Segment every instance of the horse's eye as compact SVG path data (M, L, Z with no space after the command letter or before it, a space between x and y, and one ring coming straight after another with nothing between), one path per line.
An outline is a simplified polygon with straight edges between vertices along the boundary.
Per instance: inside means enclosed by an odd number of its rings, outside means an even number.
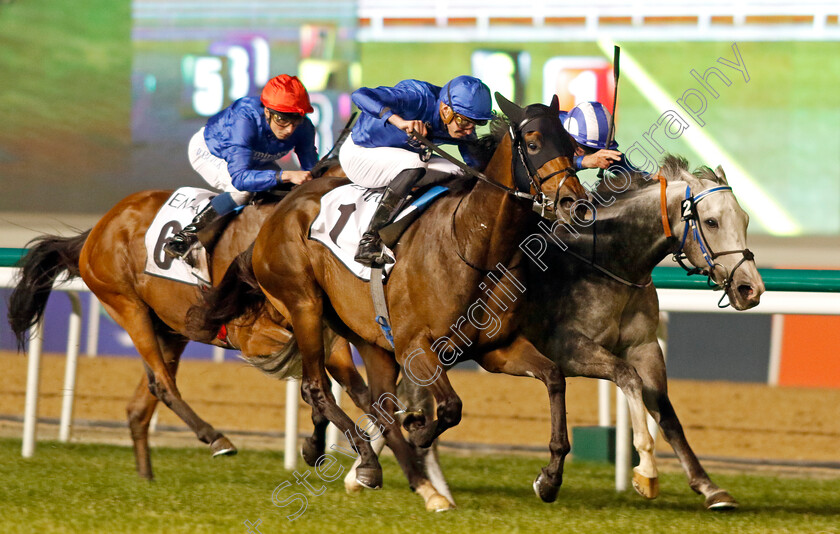
M539 146L535 143L528 143L527 147L528 147L529 150L534 151L538 150Z
M718 223L715 219L711 218L704 220L705 225L710 229L714 229L718 228Z

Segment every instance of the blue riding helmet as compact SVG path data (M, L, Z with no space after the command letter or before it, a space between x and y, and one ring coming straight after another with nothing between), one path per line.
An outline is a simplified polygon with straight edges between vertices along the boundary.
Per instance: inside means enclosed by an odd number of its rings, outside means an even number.
M443 86L440 93L440 101L452 108L455 112L468 118L479 121L491 120L493 116L492 111L492 101L489 88L479 79L468 75L463 75L455 78Z
M600 102L584 102L577 105L568 112L561 112L560 116L567 131L580 145L595 149L605 149L609 132L611 113ZM613 140L609 148L614 149L618 148L618 143Z

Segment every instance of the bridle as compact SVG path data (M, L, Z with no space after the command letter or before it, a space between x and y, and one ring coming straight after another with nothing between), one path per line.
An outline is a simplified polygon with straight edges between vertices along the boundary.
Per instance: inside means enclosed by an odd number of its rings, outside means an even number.
M551 213L555 220L557 217L556 210L558 209L560 192L569 176L577 176L575 168L571 166L555 171L545 176L540 176L539 171L546 163L560 157L559 150L540 155L537 162L527 154L523 132L529 123L541 120L559 120L556 115L545 111L543 111L536 115L524 118L515 128L511 122L509 129L513 147L519 158L512 158L512 167L511 171L517 188L524 188L529 183L528 192L533 188L536 193L532 196L533 200L532 209L546 219L546 213ZM554 200L549 200L541 188L548 180L561 173L565 174L556 188Z
M484 174L455 159L417 131L413 131L411 135L424 146L429 153L433 152L456 165L468 175L474 177L515 197L530 200L532 209L544 217L548 207L552 210L556 209L561 188L569 176L576 176L575 168L571 167L552 172L546 176L540 176L539 169L548 162L561 157L558 149L554 151L548 150L546 155L541 152L539 159L528 155L524 145L523 129L531 122L543 120L559 120L552 112L542 111L525 118L516 126L511 123L509 127L513 150L516 154L511 161L514 188L509 187L492 180ZM493 271L474 265L464 256L457 245L456 237L456 218L463 199L462 197L452 214L451 231L457 255L467 266L480 271ZM566 173L558 185L554 202L550 201L543 192L542 187L546 181L562 173ZM537 193L531 193L532 188Z
M557 153L552 153L548 156L541 154L536 166L532 157L528 155L524 147L524 138L521 134L524 127L531 122L539 120L556 118L546 110L524 119L515 127L510 124L510 132L513 149L518 157L512 157L512 171L514 179L514 188L509 187L492 180L483 173L472 168L448 154L427 138L415 130L410 134L430 153L434 153L459 167L464 173L499 189L515 197L530 200L534 211L544 216L547 210L555 211L559 198L560 190L569 176L576 176L576 171L572 166L551 173L546 176L540 176L538 169L548 162L561 156ZM548 180L561 173L566 173L557 188L554 201L549 200L543 192L542 187ZM537 192L531 194L532 189Z
M720 308L726 308L730 303L720 306L726 295L726 291L731 287L735 271L746 261L754 261L754 254L748 249L724 251L715 253L708 244L708 240L705 237L696 207L699 202L712 194L732 191L731 186L720 186L705 190L695 196L687 185L685 199L681 202L682 214L682 220L686 223L681 241L677 249L673 253L673 260L678 263L689 275L701 274L707 276L707 284L714 290L724 290L724 294L718 302ZM564 252L569 254L616 281L626 286L641 289L647 287L652 283L652 278L644 283L635 283L627 280L594 263L595 248L593 244L592 261L568 249ZM698 245L709 268L688 267L685 262L687 258L684 249L690 227L693 233L693 237ZM716 283L712 276L715 266L719 266L726 271L725 266L713 262L717 257L740 253L744 256L727 275L723 284ZM673 238L667 211L667 180L660 174L655 177L660 183L660 201L661 221L666 238Z
M731 250L714 253L705 236L697 209L699 202L713 194L727 192L732 193L732 186L718 186L703 191L696 195L692 193L690 185L686 185L685 199L681 203L681 220L685 222L683 235L679 246L673 254L673 260L679 264L689 275L699 274L707 276L707 285L714 290L723 290L724 294L718 302L718 308L726 308L730 304L720 305L732 284L735 272L745 261L754 261L754 255L749 249ZM708 268L690 267L684 262L687 258L684 249L688 235L690 229L694 239L698 244ZM730 273L723 265L713 261L722 256L742 253L742 257ZM721 268L727 273L722 284L716 283L712 277L716 266ZM671 235L669 227L666 235Z

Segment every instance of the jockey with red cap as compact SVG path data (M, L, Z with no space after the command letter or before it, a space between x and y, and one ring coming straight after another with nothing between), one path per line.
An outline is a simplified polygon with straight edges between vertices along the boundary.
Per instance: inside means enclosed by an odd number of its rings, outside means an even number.
M172 257L183 257L197 240L197 232L219 217L227 214L248 203L256 192L266 191L278 187L304 183L312 178L309 172L318 159L315 143L315 127L305 115L313 111L307 91L297 77L282 74L271 79L264 87L260 97L242 97L209 119L190 141L188 152L190 163L206 182L215 188L223 191L180 232L172 237L163 250ZM302 170L280 170L277 161L293 149L296 153Z
M415 130L438 144L452 144L461 139L476 139L475 127L492 119L492 103L489 88L477 78L470 76L458 76L442 87L418 80L404 80L392 87L360 88L352 94L352 101L362 112L349 137L340 149L339 160L348 178L356 184L370 188L385 188L384 194L367 230L361 240L355 260L365 265L387 260L382 254L382 243L378 232L400 208L404 198L425 174L427 181L461 171L456 165L440 157L433 157L425 161L420 157L421 147L409 134ZM469 165L476 165L463 144L459 144L459 149L464 160Z

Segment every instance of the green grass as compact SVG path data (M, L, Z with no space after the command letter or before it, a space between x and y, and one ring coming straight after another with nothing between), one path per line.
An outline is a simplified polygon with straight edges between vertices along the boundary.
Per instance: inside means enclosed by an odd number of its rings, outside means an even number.
M420 498L410 492L392 457L383 459L386 488L356 496L346 496L341 480L328 484L322 496L308 496L308 509L294 523L284 518L293 508L280 509L271 503L272 490L284 481L295 482L293 475L282 469L282 453L245 451L232 458L212 459L204 448L152 450L157 479L153 484L142 481L134 475L132 454L129 448L103 445L39 443L34 459L20 458L20 440L2 439L0 443L0 475L3 505L0 509L0 531L5 533L98 532L247 532L244 522L262 520L259 530L264 534L275 532L450 532L461 533L524 532L616 533L621 532L668 533L696 533L840 532L840 479L820 480L750 475L720 475L713 478L741 501L740 511L716 514L703 510L701 498L689 490L681 473L661 476L662 496L649 502L631 492L619 494L612 489L613 475L610 466L569 461L564 484L557 502L543 505L533 494L529 484L544 462L539 458L487 456L444 456L442 462L459 508L443 515L424 512ZM284 490L283 498L302 488ZM309 480L320 484L313 472Z

